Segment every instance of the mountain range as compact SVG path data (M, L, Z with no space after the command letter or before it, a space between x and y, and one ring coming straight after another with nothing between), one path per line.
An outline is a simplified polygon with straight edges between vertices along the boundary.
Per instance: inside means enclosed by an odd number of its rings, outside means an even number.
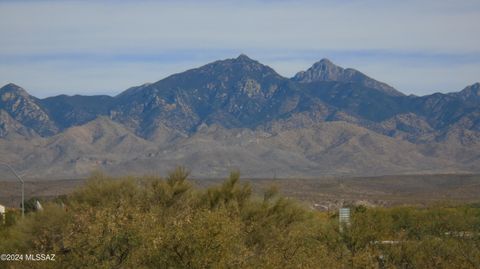
M358 70L339 67L327 59L322 59L306 71L301 71L291 78L283 77L271 68L242 54L236 58L217 61L150 83L130 88L115 96L72 96L62 95L40 99L32 96L20 86L9 84L0 88L0 161L10 163L28 177L37 179L82 177L97 169L116 174L139 174L164 173L177 165L184 165L197 177L223 177L229 170L238 169L248 177L314 177L322 175L367 175L441 173L480 173L480 83L475 83L458 92L423 96L406 95L386 84L369 77Z

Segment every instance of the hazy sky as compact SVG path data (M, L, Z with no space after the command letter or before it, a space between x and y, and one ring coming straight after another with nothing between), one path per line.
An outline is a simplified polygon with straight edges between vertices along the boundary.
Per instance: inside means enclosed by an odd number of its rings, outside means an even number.
M282 75L291 77L298 71L306 69L322 58L328 58L340 66L355 68L406 93L423 94L461 90L467 85L480 81L480 1L441 1L437 0L423 1L268 1L27 1L0 1L0 85L12 82L24 87L32 94L39 97L61 94L116 94L129 87L159 80L168 75L199 66L215 60L237 57L241 52L270 66Z

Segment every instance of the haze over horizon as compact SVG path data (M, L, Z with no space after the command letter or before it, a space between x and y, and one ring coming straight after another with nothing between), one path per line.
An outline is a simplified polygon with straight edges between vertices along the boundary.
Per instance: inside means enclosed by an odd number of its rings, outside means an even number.
M129 87L159 80L169 75L197 67L216 60L236 57L241 53L270 66L285 77L292 77L298 71L305 70L321 58L327 58L340 66L354 68L407 94L423 95L432 93L457 91L480 80L480 3L474 1L426 1L387 2L383 1L301 1L249 1L238 3L231 1L205 1L200 4L192 1L124 1L0 1L0 33L3 39L0 45L0 84L14 83L23 87L38 98L61 94L104 94L115 95Z

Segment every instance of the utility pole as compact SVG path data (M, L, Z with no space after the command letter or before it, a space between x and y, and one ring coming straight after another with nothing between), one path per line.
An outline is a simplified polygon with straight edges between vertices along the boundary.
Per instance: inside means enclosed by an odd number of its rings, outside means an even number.
M22 191L21 197L22 195L22 218L24 218L25 212L25 205L24 188L24 181L20 175L18 174L17 173L9 164L0 162L0 165L2 165L8 168L17 178L21 183L22 188L21 193Z

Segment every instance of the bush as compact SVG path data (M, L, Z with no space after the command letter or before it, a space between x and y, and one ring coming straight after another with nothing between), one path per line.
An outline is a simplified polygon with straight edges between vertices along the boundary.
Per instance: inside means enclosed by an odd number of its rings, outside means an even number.
M239 172L233 172L223 184L202 190L194 188L188 180L188 174L184 168L178 168L164 179L155 177L129 178L112 178L100 173L94 174L83 187L72 194L57 201L45 204L43 211L31 213L0 231L0 253L57 253L57 261L48 263L3 263L8 268L164 268L417 268L473 268L480 263L479 241L480 209L470 206L424 208L401 207L391 209L358 207L352 210L352 224L341 233L338 228L338 218L333 214L312 211L287 198L279 196L274 189L268 189L260 196L253 196L250 184L241 184ZM387 239L395 243L381 243Z

